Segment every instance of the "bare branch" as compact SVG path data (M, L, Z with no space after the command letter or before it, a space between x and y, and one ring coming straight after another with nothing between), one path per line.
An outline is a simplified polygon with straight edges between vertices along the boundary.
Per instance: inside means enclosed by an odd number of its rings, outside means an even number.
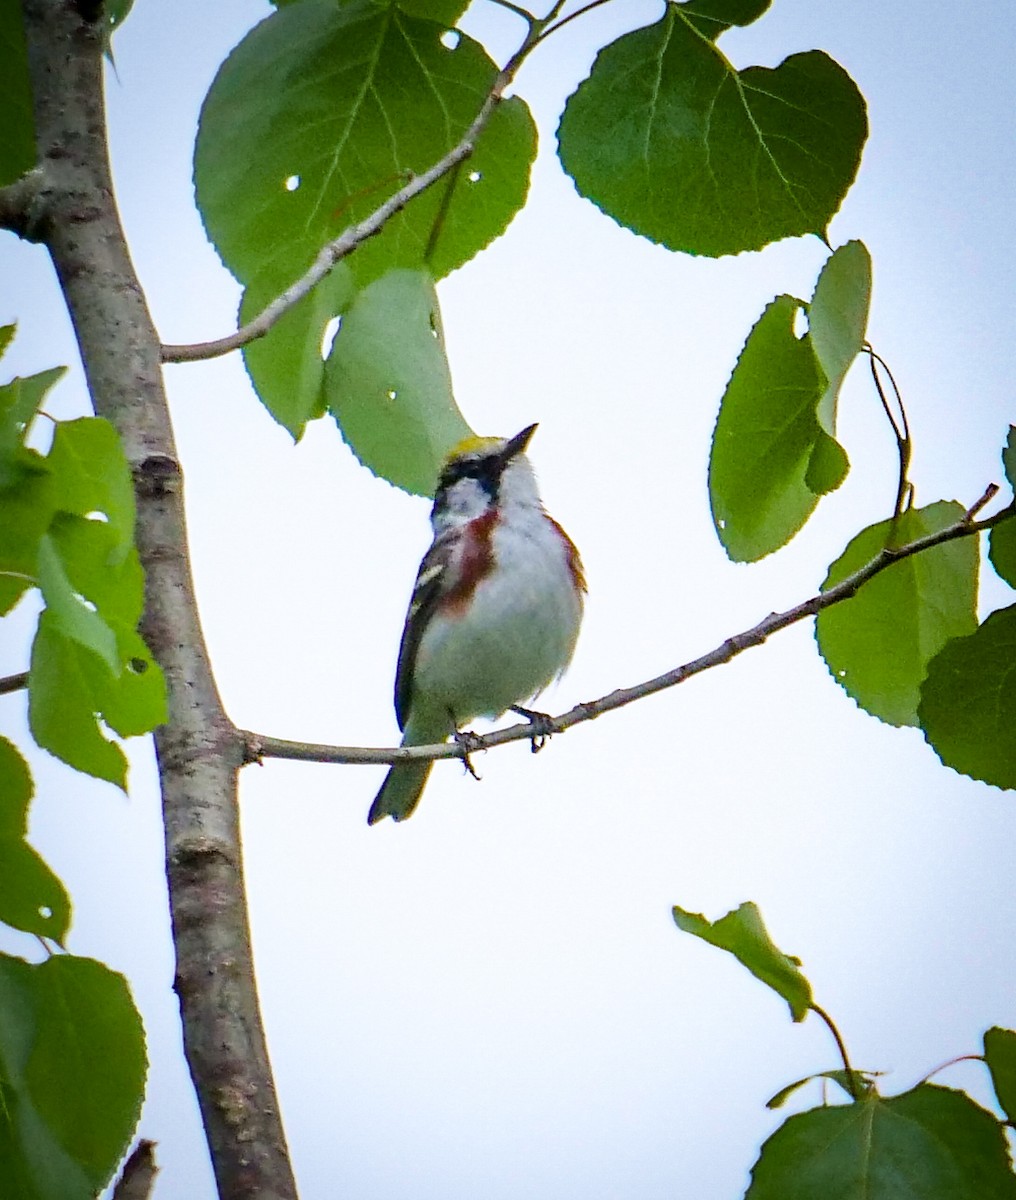
M974 535L1016 516L1016 503L981 521L973 519L1000 489L992 483L959 521L937 532L898 547L884 549L866 565L831 588L783 612L770 614L756 625L729 638L708 653L645 682L626 688L618 689L594 701L580 703L567 712L540 723L539 733L558 733L676 685L704 671L726 663L745 650L762 644L772 635L855 595L864 583L901 560L953 540ZM418 760L464 758L464 747L454 743L388 748L351 747L289 741L247 731L239 731L244 743L244 763L259 763L266 758L364 765L379 765ZM528 721L472 738L469 748L470 753L521 740L533 740L536 726Z
M112 1195L112 1200L149 1200L158 1170L154 1155L155 1143L146 1139L141 1139L127 1158Z

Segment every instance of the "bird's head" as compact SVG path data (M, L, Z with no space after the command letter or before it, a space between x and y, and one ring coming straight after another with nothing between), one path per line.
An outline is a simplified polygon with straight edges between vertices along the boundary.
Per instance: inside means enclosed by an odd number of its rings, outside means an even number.
M469 437L453 448L443 466L436 491L432 520L435 527L463 523L482 515L493 507L502 507L511 503L539 504L535 475L524 452L538 425L532 423L512 438Z

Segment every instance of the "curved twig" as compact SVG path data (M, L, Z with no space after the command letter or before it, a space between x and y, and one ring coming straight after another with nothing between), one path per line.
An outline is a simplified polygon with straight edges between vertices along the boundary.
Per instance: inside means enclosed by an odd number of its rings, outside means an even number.
M771 635L855 595L864 583L900 560L958 538L972 536L1016 515L1016 503L981 521L974 518L998 492L998 486L992 483L955 524L901 546L883 549L871 561L838 584L783 612L770 614L753 627L731 637L706 654L654 678L628 688L620 688L596 700L579 704L559 716L548 718L543 732L558 733L661 691L677 686L695 675L730 661L742 651L765 642ZM242 730L245 763L259 762L267 758L349 764L377 765L416 760L463 758L463 747L453 743L391 748L351 747L291 741ZM528 721L476 737L469 750L484 750L519 740L532 740L535 726Z

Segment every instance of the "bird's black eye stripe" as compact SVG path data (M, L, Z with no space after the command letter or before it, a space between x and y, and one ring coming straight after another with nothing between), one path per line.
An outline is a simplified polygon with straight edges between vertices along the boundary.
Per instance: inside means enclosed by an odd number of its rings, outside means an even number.
M442 472L439 486L443 489L451 486L458 481L465 478L473 478L487 485L489 490L491 485L497 478L496 462L490 458L479 458L475 459L461 459L449 464Z

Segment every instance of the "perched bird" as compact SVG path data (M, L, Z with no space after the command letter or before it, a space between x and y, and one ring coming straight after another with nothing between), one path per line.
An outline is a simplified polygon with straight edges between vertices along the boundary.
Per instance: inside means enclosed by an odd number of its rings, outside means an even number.
M510 439L470 438L454 448L441 471L431 516L434 539L419 568L401 642L395 684L395 709L405 746L441 742L478 716L495 717L535 696L565 671L574 651L582 615L585 583L578 551L562 528L543 509L534 473L525 451L535 430L535 423ZM431 770L431 761L393 765L367 817L371 825L388 815L399 821L413 813Z

